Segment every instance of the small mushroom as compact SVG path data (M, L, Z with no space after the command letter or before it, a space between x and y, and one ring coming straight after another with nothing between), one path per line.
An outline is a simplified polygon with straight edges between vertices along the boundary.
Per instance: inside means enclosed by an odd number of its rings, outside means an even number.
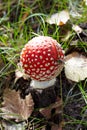
M51 86L54 85L54 84L56 80L56 76L58 76L62 70L64 65L63 60L64 62L64 52L61 47L59 43L57 41L50 37L46 36L37 36L39 37L35 37L28 42L22 50L20 57L20 61L25 73L32 79L31 84L32 87L34 88L38 88L43 89Z

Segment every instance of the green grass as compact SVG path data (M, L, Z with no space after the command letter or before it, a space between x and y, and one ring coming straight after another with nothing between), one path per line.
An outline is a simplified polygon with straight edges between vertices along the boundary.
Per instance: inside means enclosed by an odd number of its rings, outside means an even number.
M85 83L87 83L86 81L83 86L80 82L80 84L78 86L81 92L82 96L82 98L84 99L86 106L87 104L87 92L85 91L86 87Z
M0 6L1 7L0 12L1 12L0 25L0 65L1 63L0 72L0 90L3 86L3 83L5 78L9 75L13 73L17 67L17 63L19 62L20 54L21 50L26 43L33 37L39 35L47 35L52 37L56 39L62 46L65 50L68 48L69 48L71 42L75 34L75 32L73 33L72 29L70 29L72 36L67 40L69 41L61 41L61 37L64 37L64 34L61 34L61 27L60 27L56 25L50 25L47 23L46 22L46 18L52 14L56 12L58 12L64 9L69 9L69 1L63 0L64 1L56 0L49 0L48 2L40 0L34 0L30 1L18 0L19 1L13 0L14 1L8 0L3 0L3 1ZM86 80L83 87L81 83L78 84L80 94L82 95L82 100L86 101L85 102L85 105L82 110L82 115L83 117L83 113L86 111L87 107L87 94L86 90L87 84L87 80ZM86 6L83 4L82 3L81 10L83 7L82 16L84 17L77 19L76 17L75 19L71 18L71 22L74 24L78 24L77 25L83 22L87 21L87 6ZM66 116L72 120L72 122L68 122L65 124L84 124L87 128L87 122L85 121L78 120L71 118L73 117L68 117L68 115L65 115L66 118ZM87 52L87 45L85 42L79 41L77 45L77 47L81 48L83 51ZM4 14L3 16L3 12L4 10Z
M67 95L65 102L64 107L68 105L67 104L71 103L69 104L74 104L75 101L77 105L78 103L79 105L79 102L84 102L84 104L85 104L82 108L81 103L78 110L78 108L76 108L74 109L75 113L77 111L80 109L81 109L79 115L81 118L82 119L75 118L75 116L74 114L71 118L70 113L64 114L64 118L65 118L69 121L65 122L65 126L67 126L67 130L69 125L72 126L72 130L73 130L73 125L74 125L78 126L76 127L77 129L75 130L77 130L82 126L84 126L84 128L87 128L87 120L86 119L87 115L86 117L87 113L87 81L85 81L83 85L81 82L74 85L70 90ZM78 88L79 88L79 92L77 93L76 91L76 93L72 91L74 91ZM72 109L71 107L69 108ZM73 105L72 106L75 107Z

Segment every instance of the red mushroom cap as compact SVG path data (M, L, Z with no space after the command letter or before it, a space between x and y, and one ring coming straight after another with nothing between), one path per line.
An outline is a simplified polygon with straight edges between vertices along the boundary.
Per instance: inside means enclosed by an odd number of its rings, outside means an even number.
M46 36L37 36L39 37L35 37L26 44L21 53L20 60L23 68L26 74L28 74L32 79L40 81L45 81L50 80L57 76L61 71L63 67L63 63L57 61L60 60L64 60L64 54L62 49L59 43L57 43L57 41L50 37Z

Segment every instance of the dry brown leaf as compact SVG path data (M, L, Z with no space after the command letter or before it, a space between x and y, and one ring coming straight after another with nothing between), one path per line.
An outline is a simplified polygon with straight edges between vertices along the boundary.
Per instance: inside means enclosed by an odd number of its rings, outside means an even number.
M51 130L62 130L62 127L59 127L59 125L55 124L51 127Z
M15 77L15 83L19 78L23 77L25 79L29 79L29 76L26 74L25 74L20 62L16 65L19 67L15 70L15 75L16 79Z
M48 119L51 118L51 113L52 109L55 109L55 114L62 113L62 106L61 108L62 104L62 100L59 98L57 98L57 101L49 106L50 107L42 108L39 110L42 115L46 118Z
M64 10L58 13L54 13L56 14L51 15L51 17L47 19L47 22L50 24L56 24L61 26L62 25L66 24L66 22L70 19L69 14L70 13L66 10Z
M44 128L40 129L42 130L46 130L45 126Z
M67 78L73 81L78 82L82 80L86 80L84 79L87 78L87 57L86 57L81 54L77 52L74 52L66 56L65 63L65 74Z
M20 94L20 93L15 91L15 90L6 89L3 96L4 101L3 101L1 110L3 113L2 117L6 119L15 119L17 121L21 120L25 120L29 118L32 113L34 109L34 104L31 94L28 95L28 97L27 95L25 99L21 99Z

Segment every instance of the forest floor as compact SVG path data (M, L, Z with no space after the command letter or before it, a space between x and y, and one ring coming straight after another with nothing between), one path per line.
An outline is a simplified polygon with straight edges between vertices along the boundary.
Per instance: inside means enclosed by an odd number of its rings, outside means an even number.
M9 0L5 1L6 0L1 0L0 3L0 109L0 129L3 130L17 130L15 129L22 130L63 130L87 130L87 79L77 82L71 80L67 78L65 74L64 68L61 73L57 78L54 88L57 98L56 100L59 104L59 106L53 105L50 109L44 109L45 111L40 112L41 110L38 100L35 99L35 92L29 89L31 80L24 77L20 72L17 75L16 70L18 70L18 64L20 60L20 53L25 44L31 39L35 36L41 35L50 36L57 40L65 51L65 57L73 52L77 52L83 55L87 58L87 6L84 1L79 1L77 0L73 2L64 0L62 1L51 0L47 1L37 0L17 0L12 0L14 1ZM14 105L14 109L13 112L18 110L21 106L20 105L18 109L17 103L15 98L16 94L18 97L18 91L20 95L20 100L25 98L30 92L34 100L35 108L31 102L33 111L30 117L25 120L20 119L16 120L16 116L14 119L14 115L4 116L7 113L4 113L2 107L4 102L4 106L3 108L9 110L9 105ZM63 11L64 10L68 10L70 17L64 24L64 21L57 23L51 24L45 20L53 14ZM78 30L73 30L72 25L78 25L78 27L82 29L79 33ZM12 91L16 90L15 92L9 93L8 87ZM42 113L47 114L46 111L50 112L50 114L45 116ZM41 107L45 108L42 102ZM9 102L6 98L10 98ZM47 92L42 93L49 93L48 89ZM24 109L21 113L23 114ZM68 19L67 17L66 15L66 19ZM7 91L7 96L6 94ZM53 101L53 96L52 99ZM62 16L61 17L62 20Z

